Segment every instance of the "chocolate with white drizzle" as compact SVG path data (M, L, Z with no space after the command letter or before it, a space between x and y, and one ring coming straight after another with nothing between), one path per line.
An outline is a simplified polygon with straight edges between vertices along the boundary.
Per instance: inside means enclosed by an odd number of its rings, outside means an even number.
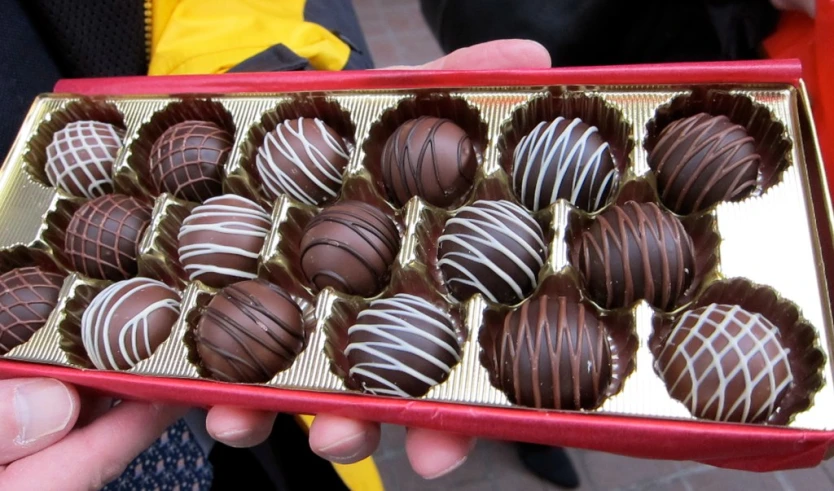
M685 404L696 417L719 421L750 423L764 422L776 411L781 400L793 381L787 350L781 343L780 331L769 320L759 314L749 312L737 305L712 304L683 313L668 337L654 365L665 381L670 395Z
M514 151L513 160L512 180L515 193L527 208L537 211L548 206L559 199L565 199L584 211L594 212L604 205L615 186L618 174L608 143L603 140L596 127L582 122L579 118L569 119L559 117L550 122L542 122L520 140Z
M173 326L176 322L180 311L180 298L176 291L159 281L146 278L135 278L112 284L99 293L84 312L81 323L81 332L82 342L90 360L98 369L113 370L126 370L152 355L159 346L169 335Z
M124 130L111 124L95 121L78 121L69 123L54 134L51 142L46 149L47 157L45 171L50 184L74 196L92 198L102 196L113 192L113 168L117 155L123 144Z
M493 201L481 200L459 210L457 214L446 222L445 228L439 240L439 259L438 264L450 292L457 300L464 301L479 292L492 302L511 304L522 300L535 288L539 272L545 261L547 249L541 227L524 209L508 201Z
M454 326L449 316L436 306L421 298L410 294L398 294L392 297L374 300L368 308L359 313L355 324L348 329L348 343L345 352L350 365L349 376L359 384L364 392L379 395L403 397L419 397L424 395L434 386L446 380L452 368L460 361L461 349Z
M195 208L183 222L178 235L179 245L179 258L190 280L198 280L212 287L219 288L235 282L256 277L259 254L271 225L270 215L264 208L252 201L236 195L229 194L208 199L201 205Z
M272 131L266 134L263 144L258 150L256 158L256 167L262 183L262 187L269 199L276 199L280 193L286 194L296 200L309 205L320 205L332 200L338 195L342 182L342 175L348 162L349 152L343 139L321 119L301 118L283 121Z

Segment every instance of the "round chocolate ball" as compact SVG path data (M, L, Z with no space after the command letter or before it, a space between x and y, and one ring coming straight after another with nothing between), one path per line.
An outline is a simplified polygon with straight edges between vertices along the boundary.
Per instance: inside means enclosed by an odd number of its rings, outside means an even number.
M654 365L665 381L670 395L685 404L696 417L719 421L746 423L764 422L773 414L793 381L787 350L783 347L779 330L762 315L746 311L738 305L713 304L685 312L679 319L669 335Z
M319 291L329 286L344 293L368 297L378 294L386 285L389 278L389 270L399 251L400 237L395 223L383 212L367 203L356 201L345 201L325 209L308 224L303 234L300 245L302 271L309 282Z
M463 129L448 119L424 116L402 123L388 139L383 149L381 163L384 185L391 200L398 206L403 206L410 198L417 196L438 207L447 207L455 203L466 194L471 187L477 166L476 152L469 137Z
M196 328L196 347L202 367L216 380L241 383L263 383L268 381L276 374L290 367L305 345L304 326L301 310L289 294L277 286L262 280L258 279L236 283L221 290L208 304L202 313Z
M450 292L458 301L465 301L478 292L492 302L510 304L518 302L531 293L536 286L539 272L545 261L547 248L541 227L524 209L508 201L493 201L481 200L459 210L455 216L447 221L443 233L439 239L439 259L438 264Z
M298 201L310 205L320 205L333 200L339 193L342 182L342 176L349 159L349 151L345 142L338 133L318 118L302 118L284 121L265 136L263 144L258 150L256 158L256 166L264 191L269 199L276 199L279 194L285 194Z
M180 298L176 291L159 281L146 278L134 278L112 284L100 292L93 300L83 314L81 324L81 332L82 342L88 356L95 367L105 370L127 370L153 354L162 342L166 340L178 318L180 310Z
M14 269L0 276L0 355L4 355L17 346L28 341L37 330L44 326L50 314L56 307L60 290L65 276L44 270L38 267L24 267Z
M222 170L233 144L233 135L213 122L203 121L186 121L174 125L167 129L154 143L150 155L150 165L153 182L159 192L167 192L181 199L196 202L200 202L222 193Z
M348 342L345 352L350 366L349 376L359 384L363 392L378 395L404 397L419 397L425 395L431 388L447 379L452 368L460 361L461 349L452 319L439 308L423 299L409 294L398 294L392 297L373 301L368 308L359 313L355 324L348 329Z
M591 297L601 306L608 309L628 307L642 298L661 311L673 309L681 297L690 288L695 275L694 245L683 225L675 216L652 203L629 202L621 206L614 206L599 215L587 230L583 231L577 248L574 252L574 265L581 273Z
M734 201L746 197L755 189L761 158L756 152L754 140L742 126L733 123L725 116L713 116L703 113L675 121L664 129L649 156L649 164L656 177L659 194L664 204L676 213L683 215L704 210L722 201Z
M514 190L520 201L529 209L537 211L550 205L560 199L564 199L584 211L593 212L605 205L617 183L618 173L608 143L604 141L597 128L589 125L577 118L569 119L559 117L550 122L542 122L520 140L513 153L512 181Z
M602 403L612 378L610 346L604 326L587 306L567 298L541 295L524 302L520 308L507 314L502 325L493 331L488 355L493 383L506 394L512 403L535 408L576 410L597 408Z
M89 198L98 197L113 192L113 167L118 154L123 145L124 130L114 125L96 121L78 121L69 123L54 134L51 142L46 149L47 158L44 171L51 185L74 196Z
M74 213L66 232L65 245L66 253L74 269L85 276L96 279L105 279L115 281L126 279L136 275L138 267L137 262L138 246L142 236L151 219L151 207L131 197L113 194L97 198L86 203Z
M196 207L183 222L178 235L179 247L179 259L191 281L198 280L211 287L220 288L235 282L257 277L258 257L271 225L271 218L269 213L257 203L239 196L230 194L208 199L201 205Z

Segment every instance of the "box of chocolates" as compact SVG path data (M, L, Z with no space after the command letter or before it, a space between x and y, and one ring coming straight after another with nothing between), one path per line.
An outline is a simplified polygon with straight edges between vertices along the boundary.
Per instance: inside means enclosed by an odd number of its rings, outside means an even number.
M374 72L331 74L273 74L65 81L35 101L0 175L0 376L51 376L119 396L208 406L219 403L306 414L326 413L495 438L595 449L641 457L700 461L732 468L766 470L814 465L827 456L834 436L831 346L832 215L823 162L817 148L810 106L795 63L768 62L503 72Z

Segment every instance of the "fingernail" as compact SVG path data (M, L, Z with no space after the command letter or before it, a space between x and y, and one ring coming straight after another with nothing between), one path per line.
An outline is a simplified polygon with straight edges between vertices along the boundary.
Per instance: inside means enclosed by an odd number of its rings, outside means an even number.
M450 473L454 471L460 467L465 463L468 458L468 453L450 466L433 474L424 477L424 479L429 480L437 479Z
M351 461L363 451L363 444L356 445L365 437L365 433L359 432L340 438L317 449L316 453L322 457L333 462L339 463L343 461ZM351 453L346 455L347 451Z
M40 379L18 385L14 390L14 411L19 430L18 435L14 441L18 444L27 444L47 436L64 430L71 421L74 410L74 401L66 386L57 381L49 379Z

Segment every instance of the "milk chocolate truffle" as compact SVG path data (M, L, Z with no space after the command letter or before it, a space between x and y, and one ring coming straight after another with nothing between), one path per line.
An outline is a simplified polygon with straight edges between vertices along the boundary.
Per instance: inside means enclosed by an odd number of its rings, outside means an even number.
M541 295L524 302L520 308L507 314L501 327L494 332L489 354L491 365L490 369L495 385L503 391L512 403L535 408L576 410L597 408L602 402L611 381L611 357L607 334L603 325L586 306L568 298Z
M67 255L74 269L87 277L116 281L135 276L137 272L137 249L143 233L151 219L151 207L131 197L113 194L94 199L86 203L74 213L66 232L65 247Z
M290 367L305 345L302 312L289 294L277 286L263 280L257 279L237 283L223 289L211 300L202 314L196 328L196 347L202 367L216 380L241 383L265 383L276 374Z
M464 195L471 188L477 165L476 153L469 137L464 130L448 119L424 116L403 123L389 138L384 146L381 161L384 185L391 200L398 206L403 206L411 197L418 196L427 202L438 207L448 207Z
M28 341L34 333L44 325L57 304L59 293L64 279L62 275L46 271L38 267L25 267L12 270L0 276L0 355L4 355L15 347Z
M482 200L463 208L452 218L447 221L442 235L439 239L439 259L438 264L450 292L457 300L464 301L479 292L492 302L511 304L519 301L531 293L537 284L537 277L546 257L546 245L541 227L524 209L508 201L493 201Z
M220 288L235 282L255 278L257 271L259 254L271 225L270 215L263 207L252 201L236 195L229 194L208 199L201 205L196 207L183 222L178 235L179 245L179 259L191 281L198 280L211 287Z
M529 209L536 211L546 207L560 199L564 199L586 212L594 212L604 205L616 185L618 174L608 143L603 140L596 127L582 122L579 118L569 119L559 117L550 122L542 122L520 140L514 151L512 175L513 188L520 201Z
M303 234L300 245L302 270L306 278L318 291L328 286L347 294L369 297L379 293L385 286L389 278L389 269L399 251L400 239L396 225L385 213L366 203L358 201L344 201L324 210L309 223Z
M673 122L662 131L656 145L649 156L649 164L655 175L661 199L668 208L681 215L701 211L721 201L734 201L745 197L755 189L761 157L756 153L754 141L744 127L733 123L726 116L713 116L702 113Z
M159 281L146 278L134 278L112 284L100 292L93 300L82 316L81 329L82 343L90 360L97 368L107 370L128 370L141 361L150 357L169 335L173 326L176 322L180 311L180 298L176 291Z
M423 299L409 294L398 294L392 297L373 301L368 308L359 313L356 322L348 331L348 343L345 353L350 365L349 376L360 384L362 391L376 395L406 397L419 397L426 394L431 388L447 379L451 370L460 360L461 349L454 326L449 316L437 307Z
M50 184L74 196L89 198L98 197L113 192L113 168L117 155L123 144L124 130L111 124L95 121L76 121L68 124L53 135L53 139L46 149L47 157L45 171Z
M178 198L195 202L200 202L222 193L222 168L226 161L233 143L233 135L214 123L205 121L186 121L174 125L166 130L155 142L151 150L150 157L151 175L158 192L168 192Z
M276 199L279 194L286 194L296 200L309 205L320 205L333 200L340 191L343 173L348 162L349 152L345 142L335 131L319 119L301 118L283 121L272 131L266 134L263 144L258 150L256 158L256 167L262 183L262 187L269 199Z
M621 206L614 206L597 217L590 227L582 233L578 248L574 253L574 264L582 274L587 288L593 299L605 308L615 308L626 307L641 299L662 310L671 310L693 282L695 261L693 242L680 221L671 214L650 203L629 202Z
M764 422L773 414L793 381L787 350L782 346L779 331L770 321L759 314L751 313L736 305L712 304L707 306L685 312L678 321L668 337L655 365L665 382L670 395L685 404L696 417L719 421L750 423Z

